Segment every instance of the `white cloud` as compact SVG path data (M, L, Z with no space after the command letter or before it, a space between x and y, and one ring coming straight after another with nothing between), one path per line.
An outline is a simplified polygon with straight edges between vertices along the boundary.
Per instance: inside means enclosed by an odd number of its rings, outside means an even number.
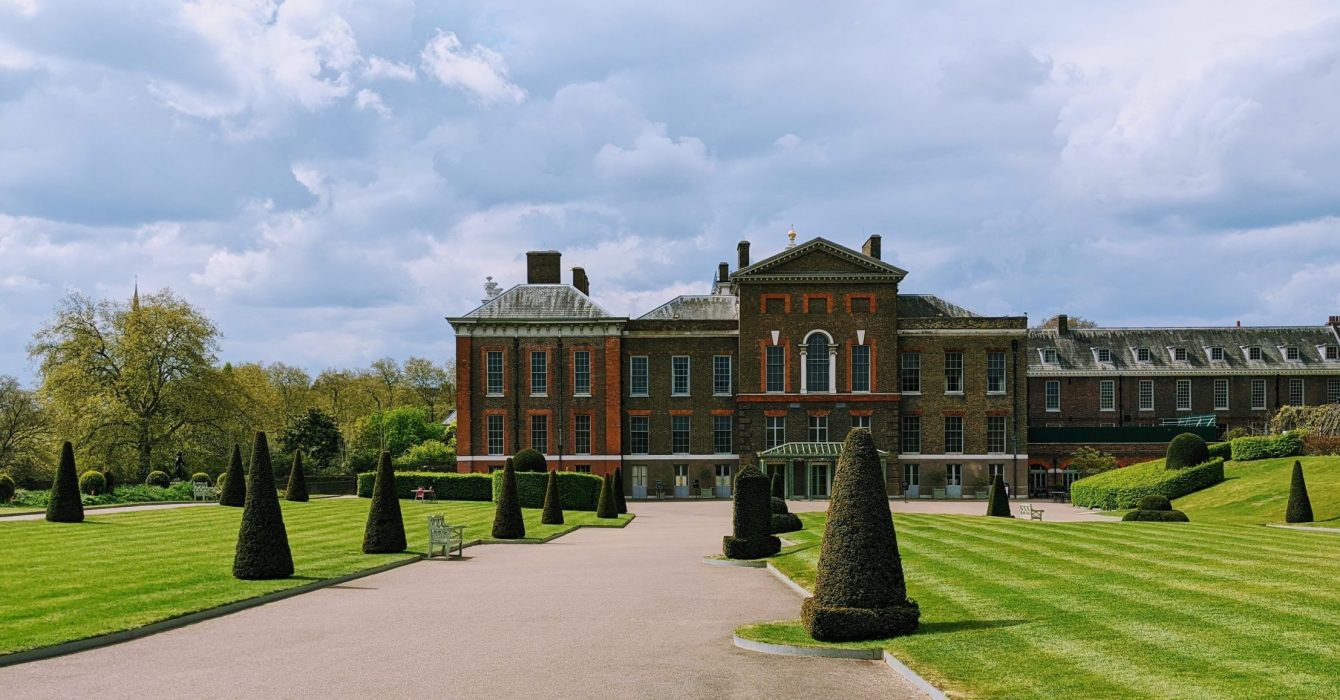
M648 124L634 140L631 148L624 148L608 142L596 153L595 162L598 173L607 178L692 178L708 174L715 168L703 142L695 137L672 138L668 136L665 124Z
M384 102L379 94L369 89L362 89L357 93L355 102L358 109L369 109L375 112L382 118L388 118L392 116L392 111Z
M367 61L362 73L363 78L367 80L387 80L411 82L417 80L417 74L414 68L406 64L390 61L378 56L370 56Z
M462 90L470 94L475 101L485 105L503 102L522 103L526 97L526 92L509 79L507 66L501 55L486 46L475 44L466 50L454 32L438 30L436 36L426 44L421 54L422 68L444 85Z

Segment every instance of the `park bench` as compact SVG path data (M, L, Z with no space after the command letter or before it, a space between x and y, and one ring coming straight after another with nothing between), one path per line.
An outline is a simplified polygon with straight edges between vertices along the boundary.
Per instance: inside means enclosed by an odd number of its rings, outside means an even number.
M202 483L193 483L193 500L198 501L218 500L217 489L213 486Z
M1020 515L1025 516L1032 520L1042 521L1043 517L1044 509L1036 508L1029 504L1022 504L1020 507Z
M428 558L432 559L437 548L441 547L443 551L443 556L450 557L452 549L456 550L457 556L463 555L463 541L464 525L451 525L446 523L444 515L428 515L429 546L428 551Z

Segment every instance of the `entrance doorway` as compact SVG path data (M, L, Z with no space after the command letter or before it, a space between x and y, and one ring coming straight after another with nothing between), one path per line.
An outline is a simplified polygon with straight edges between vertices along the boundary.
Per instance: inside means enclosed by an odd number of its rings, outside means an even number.
M962 464L948 464L946 467L946 496L949 498L962 498Z
M809 465L810 477L810 485L809 494L811 498L825 498L829 497L831 482L830 469L828 464L820 463Z
M632 483L632 498L637 499L647 499L647 489L648 471L646 465L634 465L631 467Z
M904 464L904 475L903 482L905 490L904 495L909 498L919 498L919 464Z
M688 498L690 489L688 479L688 465L681 464L679 465L674 465L674 498Z
M715 483L714 496L718 498L727 498L731 497L731 465L727 464L720 464L715 466Z

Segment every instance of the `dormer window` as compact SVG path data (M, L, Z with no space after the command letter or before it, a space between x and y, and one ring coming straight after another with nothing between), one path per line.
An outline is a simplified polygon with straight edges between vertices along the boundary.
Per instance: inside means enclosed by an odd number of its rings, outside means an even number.
M1183 347L1172 347L1169 349L1171 359L1176 362L1187 362L1187 350Z
M1288 346L1283 348L1283 352L1284 358L1288 361L1300 361L1301 357L1299 348L1295 346Z
M1249 346L1244 349L1247 360L1252 361L1261 361L1263 358L1263 351L1261 347L1257 346Z
M1059 364L1056 348L1041 348L1042 361L1043 363L1052 365Z
M1111 364L1112 361L1110 348L1094 348L1094 353L1096 361L1101 364Z
M1152 358L1150 349L1146 347L1134 348L1134 356L1136 361L1142 363L1150 363Z
M1321 355L1328 361L1340 361L1340 346L1332 345L1328 345L1323 348Z
M1208 347L1207 353L1210 360L1214 362L1222 362L1225 360L1224 349L1221 347Z

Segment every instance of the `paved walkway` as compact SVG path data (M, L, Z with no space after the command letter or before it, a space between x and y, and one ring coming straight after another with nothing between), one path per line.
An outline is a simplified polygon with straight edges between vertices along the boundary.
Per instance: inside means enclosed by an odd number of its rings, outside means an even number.
M103 508L85 507L85 517L96 515L106 515L129 512L157 510L190 507L197 507L217 505L217 502L171 502L167 503L153 503ZM0 514L0 521L40 520L45 518L45 511L40 512L15 515L6 515Z
M891 510L896 513L948 514L984 516L987 506L984 500L924 500L914 499L906 501L896 498L890 500ZM1011 512L1018 518L1020 504L1027 503L1045 511L1044 522L1111 522L1120 521L1118 517L1103 515L1099 512L1067 503L1058 503L1047 500L1011 501ZM822 511L827 509L827 501L788 501L790 510L794 512Z
M880 662L781 657L739 650L730 641L733 628L752 621L797 618L800 599L764 570L703 565L700 558L718 551L731 517L729 501L692 503L634 503L638 518L623 531L583 529L543 546L491 545L468 548L466 560L424 562L136 641L0 670L0 684L5 698L329 697L592 698L743 698L780 697L884 698L925 697Z

